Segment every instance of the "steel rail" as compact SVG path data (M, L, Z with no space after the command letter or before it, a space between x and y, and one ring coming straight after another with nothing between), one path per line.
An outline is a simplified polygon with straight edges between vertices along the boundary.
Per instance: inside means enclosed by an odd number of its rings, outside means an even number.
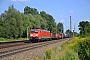
M44 46L45 46L56 43L67 40L68 39L61 39L53 42L51 41L46 42L42 44L38 44L33 46L29 46L17 49L13 50L6 51L4 52L0 52L0 58L1 58L14 54L18 53L29 50L37 48Z

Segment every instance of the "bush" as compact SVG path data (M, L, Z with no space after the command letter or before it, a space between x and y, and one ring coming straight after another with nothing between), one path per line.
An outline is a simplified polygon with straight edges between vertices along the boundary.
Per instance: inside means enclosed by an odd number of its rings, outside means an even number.
M14 39L13 38L9 39L5 38L0 38L0 42L5 42L14 41Z
M78 53L79 60L90 60L90 38L89 37L85 38L81 38L75 37L73 40L74 42L68 45L68 46L72 48L72 50L73 50Z
M50 48L46 50L45 55L46 55L46 60L48 59L50 59L50 60L90 60L90 37L84 37L84 38L81 38L81 37L74 37L72 40L67 41L63 42L62 46L59 47L54 49L52 53L52 49ZM43 60L45 60L44 58ZM53 53L53 54L52 54Z
M52 48L48 48L45 53L46 57L46 59L51 59L52 57Z
M69 41L67 41L63 43L61 47L61 51L59 52L60 56L59 54L59 59L57 60L80 60L78 58L78 54L73 50L71 50L73 49L68 46L70 44L71 47L72 44L70 43L74 42L71 40Z
M5 41L5 39L4 38L0 38L0 41Z

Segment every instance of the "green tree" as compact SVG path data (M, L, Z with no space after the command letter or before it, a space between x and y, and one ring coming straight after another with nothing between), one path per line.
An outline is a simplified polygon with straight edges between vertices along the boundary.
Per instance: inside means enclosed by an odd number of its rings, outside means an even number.
M45 20L47 19L47 15L45 11L41 11L40 13L41 17Z
M57 33L62 33L64 29L63 24L59 22L57 25Z
M69 28L68 30L66 30L65 34L66 32L66 34L70 33L70 32Z
M87 21L84 21L80 22L78 26L80 31L80 35L85 36L89 33L90 33L90 23Z
M3 37L4 32L3 29L3 21L0 17L0 37Z
M41 11L40 14L44 20L46 20L47 25L46 23L47 30L51 31L52 32L56 32L56 23L54 18L52 18L54 17L50 15L43 11Z
M45 20L40 16L42 15L35 15L35 20L36 18L35 22L36 20L36 27L39 28L46 29L46 23L47 25L46 20Z
M32 15L24 15L23 13L21 14L22 16L23 28L23 33L22 37L25 37L23 38L27 37L27 29L28 27L28 32L31 30L29 29L33 27L32 26L30 18L28 18Z
M37 14L38 14L38 12L36 8L31 8L27 6L24 8L24 14L32 14L33 16Z
M12 38L12 37L16 38L21 37L23 33L23 28L22 30L23 26L21 13L17 10L15 9L13 5L10 5L8 9L8 10L1 14L1 18L2 18L4 22L2 23L4 24L3 27L5 33L4 37L7 38Z

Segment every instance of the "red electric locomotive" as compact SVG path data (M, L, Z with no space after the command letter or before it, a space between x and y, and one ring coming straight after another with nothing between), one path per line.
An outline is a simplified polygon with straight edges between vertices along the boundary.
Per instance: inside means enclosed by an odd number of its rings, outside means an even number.
M35 42L42 41L50 39L51 36L49 35L51 35L50 32L50 31L45 30L38 28L34 28L36 29L31 29L30 34L30 38L31 42Z

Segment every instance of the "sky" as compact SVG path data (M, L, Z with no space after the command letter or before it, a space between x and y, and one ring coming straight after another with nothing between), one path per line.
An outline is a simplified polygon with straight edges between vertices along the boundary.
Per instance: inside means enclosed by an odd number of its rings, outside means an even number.
M75 31L78 32L79 32L78 26L80 21L90 21L90 0L0 0L0 15L2 12L3 14L5 10L8 10L8 7L13 4L15 8L21 12L24 12L24 7L27 6L31 7L32 8L36 8L40 13L40 11L44 11L49 14L53 16L55 20L56 23L60 22L64 24L64 31L67 31L65 30L70 29L70 15L71 17L72 30L73 30L75 25Z

